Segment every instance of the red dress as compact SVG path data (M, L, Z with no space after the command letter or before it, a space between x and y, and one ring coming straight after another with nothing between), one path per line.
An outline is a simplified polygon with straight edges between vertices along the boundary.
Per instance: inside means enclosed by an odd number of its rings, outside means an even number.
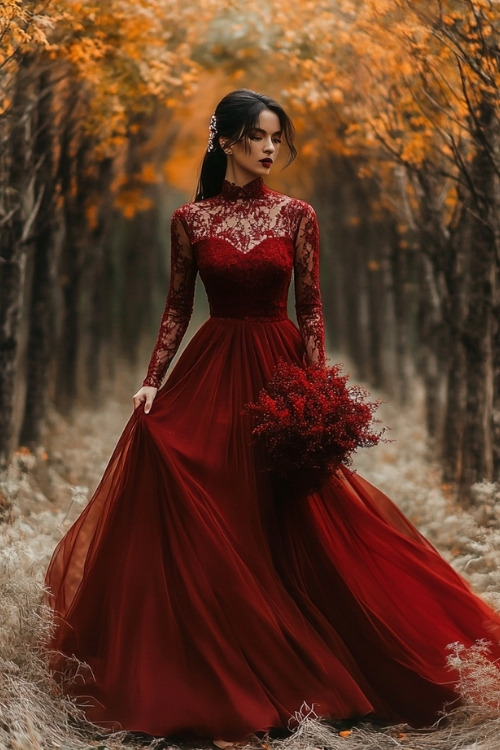
M172 275L166 307L145 384L159 385L178 346L190 317L196 273L200 274L209 298L211 316L193 338L157 396L149 416L139 407L125 428L94 497L56 549L46 576L58 625L52 646L64 654L75 655L92 668L68 689L86 705L89 718L99 724L162 736L238 739L253 731L285 726L304 701L323 717L342 718L367 715L419 725L432 723L446 702L456 700L455 674L446 667L446 645L457 640L468 646L479 638L493 639L492 659L499 657L500 618L482 602L382 492L348 469L317 492L294 502L278 502L250 438L250 417L241 413L245 404L256 399L280 358L298 363L323 357L323 329L318 281L318 234L314 212L306 203L272 192L258 178L243 189L225 182L221 196L179 208L172 220ZM287 317L286 299L293 270L299 330Z

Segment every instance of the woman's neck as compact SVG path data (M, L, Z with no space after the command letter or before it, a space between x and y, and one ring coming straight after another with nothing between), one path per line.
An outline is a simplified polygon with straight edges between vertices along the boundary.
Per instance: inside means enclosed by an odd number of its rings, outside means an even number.
M257 174L253 174L244 170L240 170L234 167L234 164L228 163L226 171L225 179L229 182L239 187L243 187L245 186L260 176Z

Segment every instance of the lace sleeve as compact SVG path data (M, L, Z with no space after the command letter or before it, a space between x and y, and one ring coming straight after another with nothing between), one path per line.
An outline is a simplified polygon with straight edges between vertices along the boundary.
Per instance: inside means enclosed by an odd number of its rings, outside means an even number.
M171 226L171 269L169 290L157 340L143 385L148 386L159 387L165 375L169 365L176 353L186 330L192 313L195 283L197 271L196 264L188 236L179 216L174 213Z
M295 305L298 324L305 348L307 362L324 364L325 360L324 345L324 327L319 278L319 232L316 217L312 208L308 205L308 210L300 220L295 240L294 274L295 282Z

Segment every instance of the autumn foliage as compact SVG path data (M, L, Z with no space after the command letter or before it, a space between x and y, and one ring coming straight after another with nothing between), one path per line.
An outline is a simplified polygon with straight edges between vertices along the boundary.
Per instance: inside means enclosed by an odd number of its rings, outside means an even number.
M323 160L325 148L341 159L331 161L332 168L350 162L351 195L346 212L359 207L346 234L367 247L355 251L360 260L349 280L356 298L374 320L378 316L371 294L394 296L392 311L380 300L394 325L388 327L388 316L377 325L361 324L358 340L368 340L353 353L369 371L390 370L384 381L398 379L404 393L407 368L421 377L425 386L429 429L442 448L445 476L466 490L473 481L500 477L499 454L494 442L499 433L500 394L499 327L499 257L500 19L497 4L486 0L411 2L404 0L373 0L360 4L342 1L335 3L301 4L294 28L301 30L293 40L286 36L277 45L291 72L288 96L313 122L312 146ZM378 351L386 338L393 338L395 365L380 365ZM383 224L382 246L373 239L373 228ZM345 260L334 254L333 260L345 268ZM341 175L349 177L349 171L340 166ZM380 345L373 350L369 344L376 339Z
M499 106L500 68L498 3L488 0L303 0L299 4L273 0L264 6L249 2L158 0L94 2L8 0L2 3L0 67L0 190L1 253L0 352L4 455L19 431L11 409L21 371L19 353L29 345L21 333L21 310L51 310L43 326L38 316L29 327L34 341L49 341L45 354L27 360L28 395L41 382L56 384L51 397L66 411L78 396L77 381L100 382L110 375L106 350L129 352L152 320L165 286L164 220L158 197L166 195L165 178L187 186L186 164L194 165L203 152L207 124L217 97L238 85L264 90L287 104L297 125L302 161L279 184L312 200L322 220L325 305L332 343L352 356L361 375L401 400L412 398L417 380L423 386L429 429L442 456L445 479L459 488L465 501L472 482L500 477L500 335L499 331L500 143ZM25 406L24 425L42 425L44 410ZM132 311L129 299L147 300ZM48 288L47 300L39 299L38 290Z

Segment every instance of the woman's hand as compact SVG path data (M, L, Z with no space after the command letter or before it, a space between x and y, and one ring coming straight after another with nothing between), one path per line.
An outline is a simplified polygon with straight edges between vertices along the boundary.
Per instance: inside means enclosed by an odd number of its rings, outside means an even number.
M157 393L158 388L150 386L142 386L133 397L134 410L138 408L144 402L144 411L146 414L150 412L152 405Z

